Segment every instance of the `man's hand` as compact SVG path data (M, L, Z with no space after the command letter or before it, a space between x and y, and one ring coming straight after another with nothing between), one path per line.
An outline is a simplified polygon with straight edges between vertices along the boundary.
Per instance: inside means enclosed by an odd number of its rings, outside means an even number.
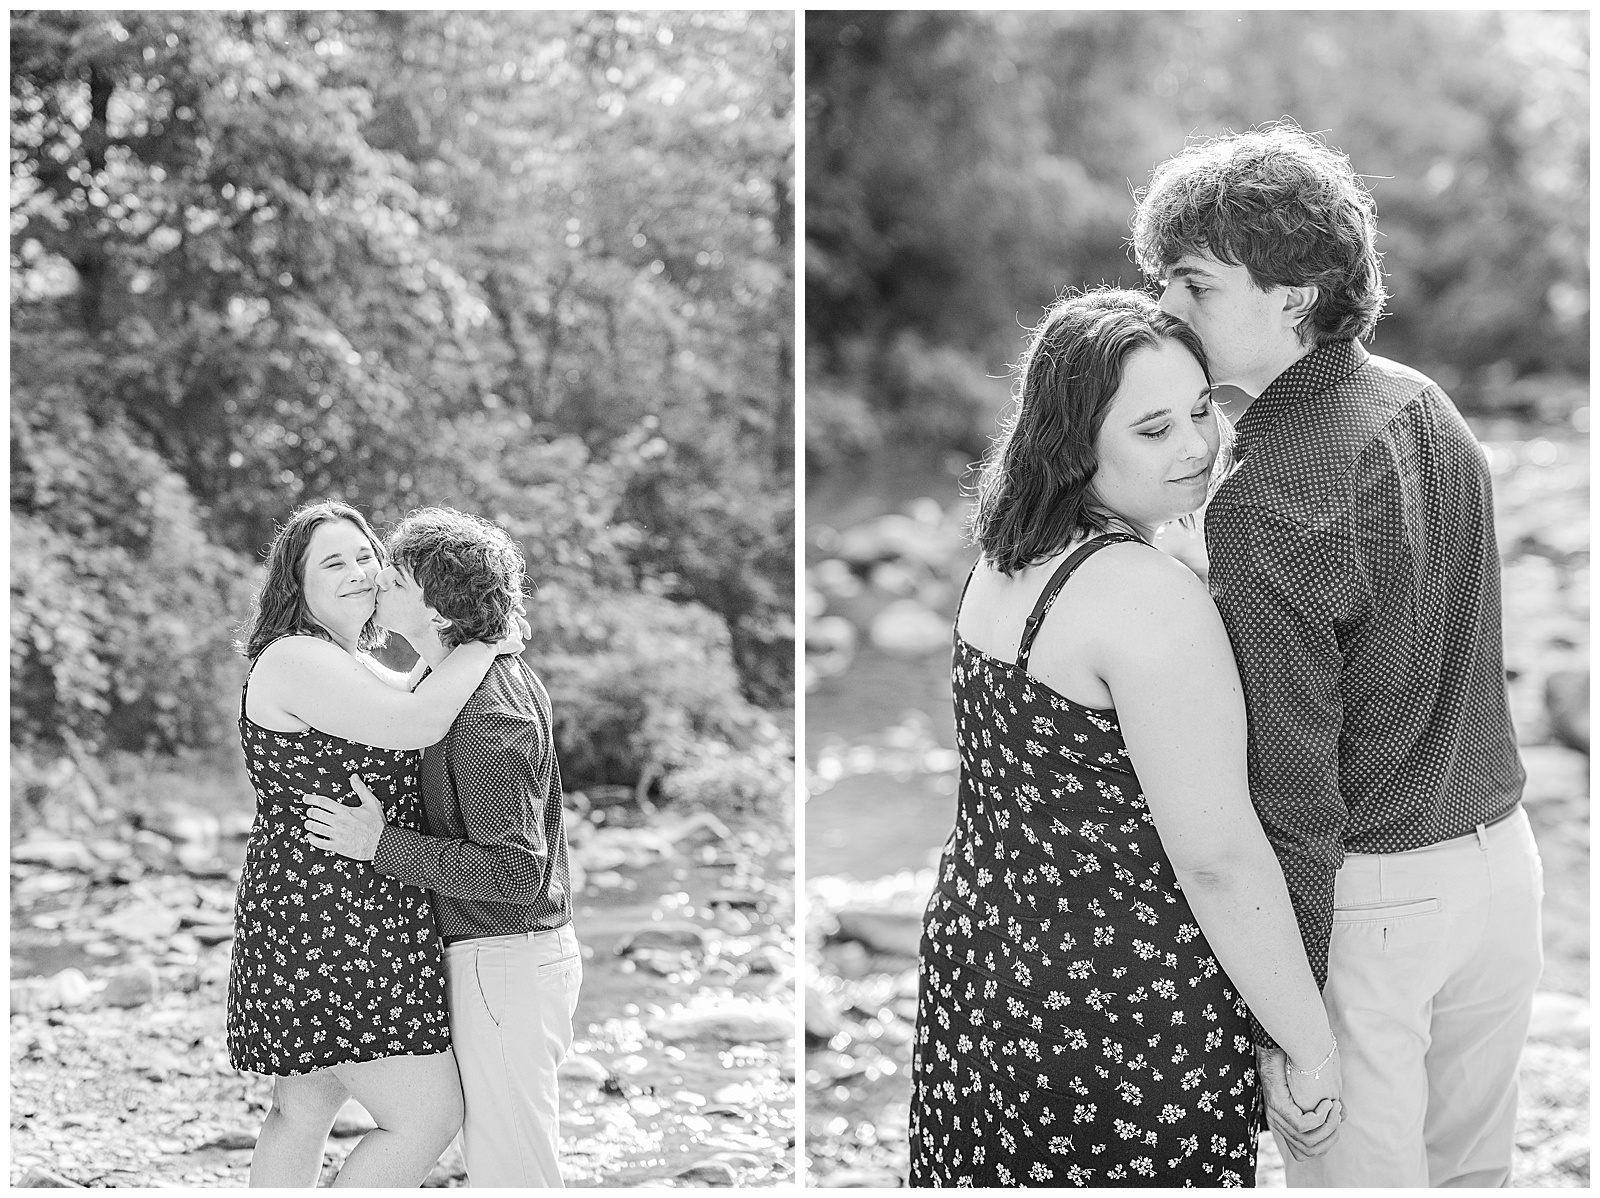
M1338 1099L1325 1098L1309 1111L1303 1111L1290 1092L1287 1076L1287 1059L1282 1049L1268 1049L1257 1047L1258 1072L1269 1126L1280 1138L1298 1162L1325 1154L1336 1142L1342 1117L1342 1106Z
M359 861L372 861L386 825L382 805L359 775L351 775L351 784L360 805L351 808L338 800L319 795L305 794L300 795L307 806L305 826L305 839L318 848Z

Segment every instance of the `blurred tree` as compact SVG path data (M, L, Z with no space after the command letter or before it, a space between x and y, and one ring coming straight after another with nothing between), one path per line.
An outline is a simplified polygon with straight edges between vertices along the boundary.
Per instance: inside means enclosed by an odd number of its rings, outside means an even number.
M1144 285L1124 248L1136 188L1190 136L1208 136L1288 115L1348 153L1374 189L1394 300L1373 347L1436 374L1467 406L1496 403L1505 379L1526 373L1587 371L1588 19L1585 13L1303 12L826 12L807 14L807 468L827 468L875 445L918 441L981 453L1005 394L999 383L1039 311L1065 287Z
M246 614L239 586L279 519L297 503L331 494L359 503L379 525L422 503L449 503L501 521L528 552L542 652L593 657L622 610L650 629L692 628L713 671L725 707L789 701L792 672L792 19L787 13L18 12L12 19L13 532L25 549L13 577L14 733L39 739L67 729L91 742L168 748L225 739L239 662L227 658L226 631ZM176 694L181 680L152 677L181 657L195 673L169 717L119 718L143 694ZM77 572L107 580L86 589L80 615L53 606L52 588ZM640 776L674 757L654 743L605 771ZM734 737L738 727L719 716L696 725ZM58 636L51 620L95 633Z

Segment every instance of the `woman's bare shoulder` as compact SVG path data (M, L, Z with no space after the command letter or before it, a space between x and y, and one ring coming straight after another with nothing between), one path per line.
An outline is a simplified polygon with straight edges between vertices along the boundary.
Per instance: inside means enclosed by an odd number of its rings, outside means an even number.
M1098 615L1132 633L1163 637L1214 621L1218 617L1206 584L1186 565L1158 549L1145 544L1122 542L1105 547L1078 568L1083 578L1084 598L1094 605Z
M308 634L294 634L281 637L273 641L258 655L253 670L253 676L264 679L291 675L307 668L320 669L337 668L355 664L352 658L332 642Z

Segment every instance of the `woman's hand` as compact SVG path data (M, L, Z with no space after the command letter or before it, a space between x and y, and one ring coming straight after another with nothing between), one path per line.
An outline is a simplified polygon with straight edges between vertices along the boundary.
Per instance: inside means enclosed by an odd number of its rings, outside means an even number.
M1290 1095L1303 1111L1311 1111L1325 1101L1340 1101L1342 1097L1342 1080L1339 1051L1335 1046L1325 1063L1317 1067L1315 1062L1306 1063L1317 1070L1316 1077L1302 1073L1293 1060L1289 1061L1286 1071Z
M511 628L501 639L490 644L496 655L513 655L520 656L524 649L526 640L531 638L531 627L520 609L513 613Z
M1298 1096L1290 1087L1291 1070L1286 1056L1280 1048L1257 1048L1258 1070L1268 1125L1276 1134L1280 1142L1297 1161L1305 1161L1323 1155L1336 1142L1343 1117L1342 1099L1321 1095L1313 1103L1310 1088L1301 1090ZM1343 1083L1336 1073L1336 1061L1322 1069L1320 1081L1338 1087ZM1307 1083L1314 1079L1302 1078Z

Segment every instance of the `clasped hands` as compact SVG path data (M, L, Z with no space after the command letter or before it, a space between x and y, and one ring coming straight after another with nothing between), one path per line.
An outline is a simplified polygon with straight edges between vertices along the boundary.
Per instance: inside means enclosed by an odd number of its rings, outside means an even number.
M1291 1069L1284 1051L1257 1047L1258 1074L1265 1102L1267 1122L1298 1162L1324 1155L1337 1140L1344 1113L1341 1096L1342 1082L1337 1051L1315 1078Z

